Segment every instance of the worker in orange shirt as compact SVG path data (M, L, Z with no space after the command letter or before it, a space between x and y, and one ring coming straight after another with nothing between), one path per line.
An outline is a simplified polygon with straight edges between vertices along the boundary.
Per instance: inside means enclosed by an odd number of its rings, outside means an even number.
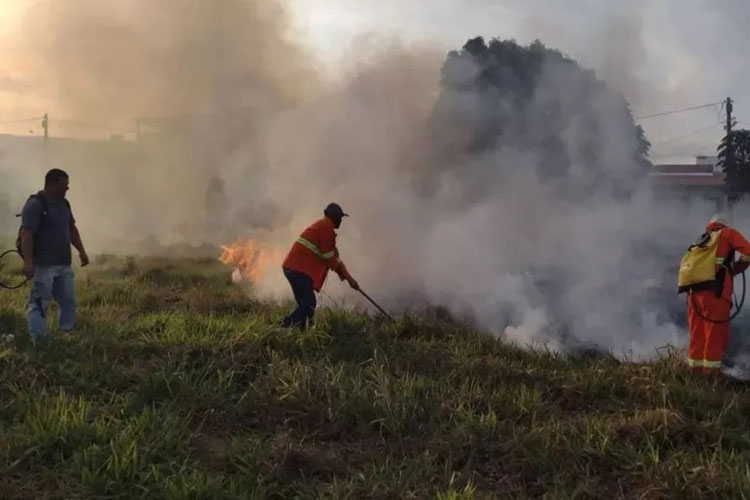
M705 229L707 233L719 232L716 253L716 285L706 289L695 288L688 292L688 324L690 336L688 355L688 363L693 369L707 374L718 373L722 366L722 358L729 342L730 328L729 321L731 313L733 292L733 277L746 269L750 263L750 243L736 230L727 226L726 217L720 214L713 217ZM734 262L735 251L739 254L739 260Z
M307 324L311 324L317 303L315 293L320 291L330 270L336 272L342 281L346 280L353 290L359 290L359 285L350 274L340 258L336 245L336 233L333 229L338 229L341 225L344 216L348 216L337 203L331 203L324 209L324 217L305 229L292 246L282 265L283 272L292 287L297 307L282 323L283 327L297 326L303 327Z

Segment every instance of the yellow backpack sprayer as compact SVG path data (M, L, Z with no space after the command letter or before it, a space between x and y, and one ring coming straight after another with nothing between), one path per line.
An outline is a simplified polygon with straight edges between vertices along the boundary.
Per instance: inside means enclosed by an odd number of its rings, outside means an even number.
M733 279L731 270L734 258L734 250L725 258L718 257L717 252L721 229L704 233L687 251L682 257L678 274L678 293L687 292L687 300L691 300L693 291L704 290L714 290L717 296L721 296L725 278ZM706 318L699 312L698 307L694 308L699 317L706 321L714 323L723 323L731 321L738 315L744 304L746 292L746 280L744 270L742 276L742 294L741 299L738 303L736 294L733 295L733 302L736 309L728 318ZM721 266L717 272L716 265Z

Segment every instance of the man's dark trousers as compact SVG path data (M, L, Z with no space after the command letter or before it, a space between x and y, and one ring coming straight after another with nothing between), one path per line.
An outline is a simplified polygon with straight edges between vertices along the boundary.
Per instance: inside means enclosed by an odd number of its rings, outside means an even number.
M282 326L286 328L294 325L303 328L308 324L312 325L313 316L317 305L312 278L305 274L289 269L283 268L283 271L292 288L297 307L291 314L284 319Z

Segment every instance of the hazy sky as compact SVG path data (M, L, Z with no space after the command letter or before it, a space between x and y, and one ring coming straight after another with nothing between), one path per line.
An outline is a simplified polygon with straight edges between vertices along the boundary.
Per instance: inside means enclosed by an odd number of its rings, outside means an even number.
M334 77L342 59L355 53L359 37L366 35L405 42L427 43L446 51L461 46L467 38L475 36L510 38L526 43L538 37L549 46L560 49L583 64L596 70L598 75L624 94L631 103L635 114L642 115L719 101L730 95L736 100L735 113L738 120L750 124L750 73L746 51L750 36L744 23L750 16L750 1L741 0L364 0L278 0L288 7L292 22L290 37L307 48L323 63L329 77ZM32 77L18 69L24 59L24 32L17 29L22 20L29 21L50 0L0 0L0 49L5 53L0 62L0 132L39 133L38 122L10 124L5 122L55 111L54 95L40 95L29 81ZM711 153L722 132L719 107L642 121L653 146L653 159L658 162L701 153ZM101 0L119 4L129 0ZM69 0L72 9L77 1Z
M742 0L474 0L422 0L405 2L396 0L294 0L290 3L298 26L311 45L332 65L351 48L358 35L370 33L441 44L447 49L460 47L467 38L475 36L510 38L526 43L538 37L549 46L560 49L584 64L597 70L598 74L626 95L637 116L719 101L730 95L734 98L736 119L750 123L750 73L746 51L750 37L743 20L750 18L750 2ZM642 121L652 142L655 161L700 153L711 153L723 131L720 124L720 108L709 109Z

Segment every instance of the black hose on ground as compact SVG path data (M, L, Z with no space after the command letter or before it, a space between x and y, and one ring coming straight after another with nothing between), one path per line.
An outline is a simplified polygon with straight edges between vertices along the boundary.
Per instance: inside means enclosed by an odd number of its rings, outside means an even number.
M18 289L25 285L29 279L24 277L24 280L17 284L10 285L5 283L0 280L0 289L13 290ZM10 255L17 254L20 258L20 254L16 249L12 249L4 252L0 254L0 267L2 264L2 260Z

